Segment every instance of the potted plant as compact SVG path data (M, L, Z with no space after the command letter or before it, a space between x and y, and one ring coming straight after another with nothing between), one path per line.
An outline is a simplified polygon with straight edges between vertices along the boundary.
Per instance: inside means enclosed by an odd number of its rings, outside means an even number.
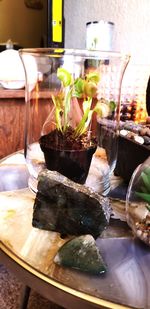
M96 99L98 84L100 80L100 74L96 71L87 72L84 77L80 77L74 78L69 71L62 67L57 68L57 77L61 84L60 90L52 94L52 99L54 106L53 111L46 121L42 130L43 134L41 137L39 142L45 158L46 166L48 169L57 171L74 181L83 184L87 177L92 157L96 149L97 145L96 136L93 136L91 130L91 124L92 116L95 112L100 115L105 108L105 113L109 113L110 105L112 108L112 103L104 101L99 101ZM82 99L82 107L80 108L78 100ZM94 97L96 101L93 107L93 101ZM46 134L43 133L50 131Z

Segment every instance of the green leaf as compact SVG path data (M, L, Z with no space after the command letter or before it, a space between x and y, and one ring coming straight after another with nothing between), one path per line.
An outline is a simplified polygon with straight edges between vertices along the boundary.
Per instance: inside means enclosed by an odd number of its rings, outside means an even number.
M141 186L140 188L141 192L145 193L149 193L146 188L145 186Z
M88 128L91 121L92 115L93 114L93 110L90 110L88 114L87 120L86 120L84 125L81 131L80 130L80 135L86 132L87 128Z
M52 99L55 107L55 112L56 128L61 131L62 131L62 115L61 117L62 109L62 99L61 97L52 95Z
M84 92L84 85L85 81L83 79L79 78L78 77L75 81L74 86L74 96L78 97L82 97L82 96Z
M94 71L95 72L91 72L86 75L86 79L89 81L91 81L97 84L100 80L100 74L98 72Z
M110 109L108 104L107 103L106 101L105 103L100 101L96 104L96 105L94 109L94 111L99 115L97 116L104 117L108 117L110 113Z
M144 173L146 173L149 177L150 175L150 167L149 166L144 169Z
M115 111L116 106L116 102L114 101L110 101L109 103L109 107L112 112Z
M56 121L56 125L57 129L61 131L62 133L62 128L61 115L61 111L57 109L56 108L55 115Z
M96 94L97 90L97 86L95 82L91 81L85 81L84 88L84 92L86 96L90 97L94 97Z
M88 100L83 102L83 109L84 113L82 118L80 122L75 130L75 137L79 136L85 132L90 122L92 115L93 111L91 110L90 109L92 103L92 99L90 97Z
M64 125L63 129L64 133L69 124L68 121L68 116L70 109L71 100L72 94L72 89L70 89L65 96L64 103Z
M58 68L57 71L57 76L62 82L64 87L66 87L70 85L72 80L71 74L65 69L63 68Z
M150 182L148 176L147 177L146 173L142 172L141 175L141 177L145 186L148 191L149 193L150 191Z
M135 194L145 201L149 203L150 205L150 194L148 194L140 192L135 192Z
M146 167L144 170L144 173L147 175L149 183L150 183L150 167Z
M91 106L92 100L87 100L83 102L83 112L85 113L87 110L88 108L88 112L90 110Z

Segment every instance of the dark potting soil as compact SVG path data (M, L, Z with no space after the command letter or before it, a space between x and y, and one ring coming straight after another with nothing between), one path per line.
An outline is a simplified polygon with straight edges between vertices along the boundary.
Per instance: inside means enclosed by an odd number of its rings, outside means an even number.
M95 137L92 137L92 138L86 134L86 133L81 136L75 138L74 136L74 132L73 128L69 127L68 128L65 133L63 133L60 131L56 129L45 135L40 138L40 145L44 146L47 148L58 150L80 150L87 149L90 147L96 146L97 142Z

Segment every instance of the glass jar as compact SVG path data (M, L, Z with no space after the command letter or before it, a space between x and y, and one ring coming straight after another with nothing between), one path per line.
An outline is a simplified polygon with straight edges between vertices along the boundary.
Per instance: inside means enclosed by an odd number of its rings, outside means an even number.
M86 25L86 48L90 50L99 50L112 51L112 42L114 26L114 23L109 21L100 20L100 21L87 22Z
M32 190L36 191L37 178L40 171L45 168L57 171L74 181L83 184L85 184L93 155L97 147L96 116L106 118L106 112L116 124L119 120L119 112L121 81L127 64L129 60L129 56L124 56L119 53L81 50L53 49L45 48L39 49L24 49L20 50L20 55L24 66L26 78L26 119L25 142L25 156L30 175L29 185ZM105 88L104 79L107 83L107 94L103 92ZM111 74L112 66L114 74ZM116 89L111 86L115 84Z
M148 81L150 74L150 64L137 64L130 62L126 71L126 73L124 77L122 86L121 105L121 115L120 119L123 121L134 121L135 123L139 123L147 121L146 120L147 115L146 104L146 89Z
M127 222L133 231L134 235L139 238L144 242L149 245L150 245L150 156L146 161L138 166L133 174L128 188L126 202Z
M149 128L147 109L146 98L146 90L149 77L150 73L150 64L136 64L131 61L128 66L123 79L121 95L120 127L119 143L117 161L115 170L115 174L123 178L126 183L129 183L131 177L134 171L138 165L142 163L147 159L150 154L149 143L150 145L150 140L148 132ZM129 159L130 165L128 162Z

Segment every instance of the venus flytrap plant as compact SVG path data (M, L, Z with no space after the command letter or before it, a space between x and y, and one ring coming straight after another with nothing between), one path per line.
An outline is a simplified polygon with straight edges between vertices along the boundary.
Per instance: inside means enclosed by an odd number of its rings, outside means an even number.
M54 106L54 107L44 125L43 134L39 141L41 149L44 154L46 168L50 170L54 170L74 181L81 184L85 183L91 163L92 157L96 150L98 141L96 136L92 133L92 124L93 114L95 113L100 117L107 117L108 115L110 120L113 115L113 111L116 106L115 102L109 102L104 98L98 99L98 96L100 84L100 78L99 71L86 72L84 76L76 77L64 68L60 67L57 70L57 81L56 85L58 86L51 96Z
M55 114L56 128L64 134L69 126L70 125L68 116L70 111L71 103L71 99L74 97L83 99L83 114L82 118L74 130L73 138L77 138L86 132L90 124L92 116L95 111L100 117L104 114L109 114L110 110L112 111L115 107L115 102L106 102L105 100L101 102L97 101L95 106L96 107L92 108L92 101L96 96L97 92L98 84L100 80L99 72L91 72L86 74L84 78L78 77L80 78L73 79L71 74L67 70L63 68L58 68L57 72L57 76L59 80L60 80L62 84L62 88L60 92L55 96L53 94L52 98L55 108Z

